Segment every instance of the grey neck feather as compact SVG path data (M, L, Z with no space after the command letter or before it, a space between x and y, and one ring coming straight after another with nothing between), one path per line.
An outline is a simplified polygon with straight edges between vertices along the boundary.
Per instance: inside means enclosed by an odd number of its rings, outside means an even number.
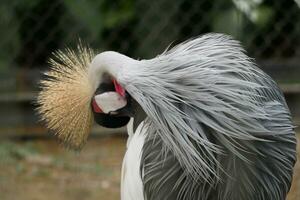
M140 60L138 64L126 67L122 71L122 77L118 77L128 92L138 103L142 109L137 111L135 126L147 116L146 120L148 124L147 137L141 171L143 175L147 199L169 199L162 196L177 190L177 199L190 199L271 200L283 200L288 192L292 178L292 170L296 160L295 152L296 142L294 129L289 111L283 96L275 82L255 65L252 60L246 55L239 43L228 36L220 34L208 34L178 45L152 60ZM160 193L169 179L176 183L170 190ZM160 173L163 166L170 166L164 173ZM154 193L161 194L158 198L150 197ZM169 161L174 163L164 165L164 161ZM171 170L173 166L179 166L175 170ZM178 172L176 178L172 176Z

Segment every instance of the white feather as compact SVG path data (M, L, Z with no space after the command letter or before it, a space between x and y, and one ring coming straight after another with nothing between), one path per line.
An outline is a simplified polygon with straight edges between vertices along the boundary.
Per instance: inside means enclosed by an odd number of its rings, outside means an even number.
M139 125L134 134L132 128L133 119L132 118L128 126L128 132L129 136L127 144L127 151L124 157L122 167L121 190L121 200L144 200L143 189L143 185L141 177L140 168L141 159L143 146L145 140L145 136L147 128L145 128L144 121Z

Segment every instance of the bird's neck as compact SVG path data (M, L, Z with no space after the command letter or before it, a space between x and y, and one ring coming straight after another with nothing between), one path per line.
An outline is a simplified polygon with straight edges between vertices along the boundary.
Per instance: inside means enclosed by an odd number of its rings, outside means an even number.
M140 62L117 52L111 51L107 51L99 54L95 56L95 57L92 61L90 66L88 70L88 75L91 82L94 86L96 89L99 84L103 75L103 74L107 73L113 77L118 80L121 74L124 74L121 72L127 71L127 69L134 65Z

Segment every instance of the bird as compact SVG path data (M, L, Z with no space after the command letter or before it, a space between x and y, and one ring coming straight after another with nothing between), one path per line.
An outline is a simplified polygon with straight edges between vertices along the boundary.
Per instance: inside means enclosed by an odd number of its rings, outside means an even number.
M134 59L115 51L105 51L98 54L88 46L79 41L77 49L58 50L49 61L51 66L40 83L40 91L37 98L38 107L37 111L47 126L63 144L72 149L81 149L86 142L94 122L104 127L115 128L127 125L128 135L126 150L122 166L120 200L284 200L290 190L296 158L296 146L295 129L290 112L282 92L275 81L257 66L254 59L249 57L240 42L228 35L220 33L206 33L168 48L161 54L151 59Z

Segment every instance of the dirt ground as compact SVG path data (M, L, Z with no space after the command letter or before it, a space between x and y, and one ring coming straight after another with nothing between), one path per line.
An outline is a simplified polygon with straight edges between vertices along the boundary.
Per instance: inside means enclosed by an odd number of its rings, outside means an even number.
M125 137L103 137L89 140L89 141L81 152L72 152L65 149L53 140L41 140L18 143L5 142L0 145L0 199L3 200L95 200L115 200L119 199L119 181L122 159L125 148Z
M38 140L23 142L0 141L0 199L3 200L95 200L119 200L119 183L121 163L125 149L125 138L120 136L108 136L92 139L91 138L84 148L80 153L68 151L61 146L54 140ZM288 200L300 200L300 166L299 162L295 168L295 175L294 182L289 195ZM299 144L297 152L300 152ZM297 138L300 140L300 133Z

